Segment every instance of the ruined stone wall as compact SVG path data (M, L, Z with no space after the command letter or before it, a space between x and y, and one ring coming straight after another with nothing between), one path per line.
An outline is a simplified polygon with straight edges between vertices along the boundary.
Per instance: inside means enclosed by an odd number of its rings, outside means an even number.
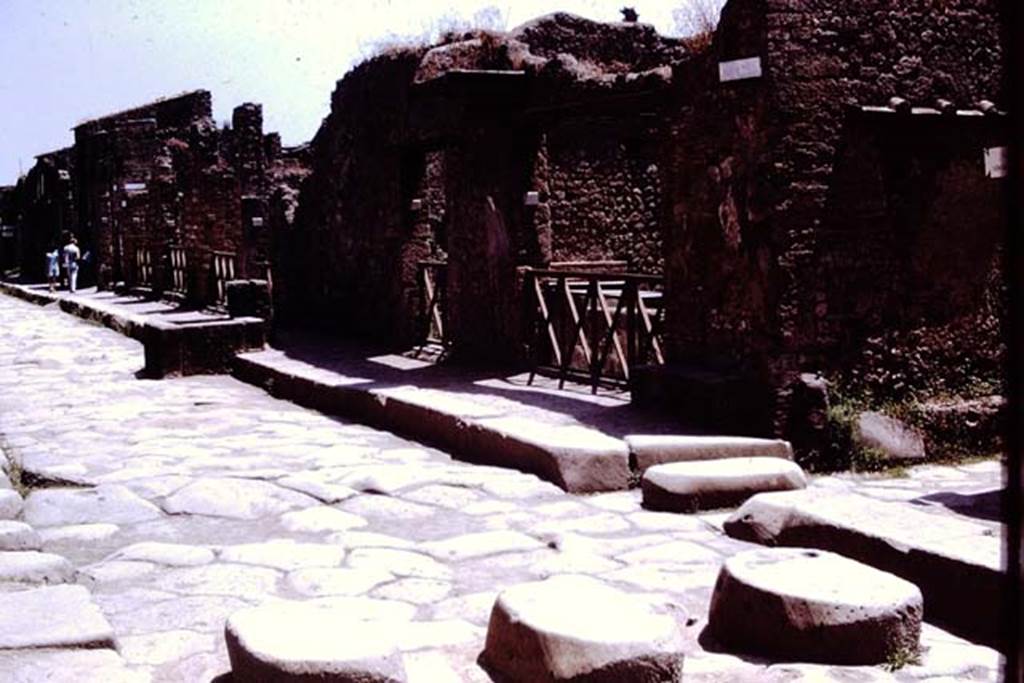
M294 232L295 245L292 262L284 267L288 290L295 294L288 302L293 318L311 324L360 333L400 339L412 326L411 316L403 314L403 293L415 287L414 274L402 256L403 248L415 226L409 207L418 173L404 166L411 161L401 146L406 118L409 88L421 55L418 50L385 55L358 66L340 81L332 97L331 111L311 144L312 174L303 187Z
M575 120L561 124L547 132L548 195L551 226L551 261L588 261L619 260L627 262L629 271L661 275L663 259L661 224L662 219L660 174L658 167L661 151L657 146L657 138L639 121Z
M187 297L193 304L208 305L218 299L213 272L213 253L221 253L232 259L235 278L267 278L272 251L268 201L272 186L266 153L280 154L280 145L268 145L262 130L262 108L249 102L234 109L231 125L218 130L212 120L210 93L199 91L81 124L76 130L76 157L79 161L78 194L84 208L83 229L95 244L102 287L122 280L131 285L147 284L158 293L172 288L170 247L184 247L187 257ZM148 250L152 274L145 284L136 257L140 249Z
M670 276L669 321L672 355L678 359L724 356L746 365L777 389L773 425L784 423L790 383L802 369L834 374L845 367L884 396L923 390L931 377L949 377L960 362L991 375L1000 342L993 316L1002 203L998 181L985 180L981 148L999 142L998 124L954 116L937 123L920 113L888 120L858 113L863 105L885 105L891 97L902 97L915 107L936 107L939 99L951 100L954 108L974 109L980 99L1001 100L1001 60L996 2L972 0L945 4L829 1L733 0L726 7L710 53L680 73L679 85L694 95L681 94L669 173L671 234L666 266ZM717 83L719 61L757 56L762 58L763 78ZM950 340L970 328L969 350L951 352ZM969 212L973 229L962 229Z

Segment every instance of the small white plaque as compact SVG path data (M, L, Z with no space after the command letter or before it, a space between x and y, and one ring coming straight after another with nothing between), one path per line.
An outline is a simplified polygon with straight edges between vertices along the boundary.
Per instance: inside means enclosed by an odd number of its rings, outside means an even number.
M257 227L263 227L263 218L258 216L255 217L252 217L251 222L252 226Z
M127 192L140 192L146 190L146 183L142 182L126 182L124 185L124 190Z
M527 206L535 206L539 205L540 201L539 196L539 192L535 191L529 191L525 193L524 200L524 204Z
M762 72L761 61L759 57L753 57L744 59L732 60L719 63L719 69L720 81L724 82L748 79L762 77Z
M985 176L989 178L1001 178L1006 176L1008 172L1007 147L995 147L984 149Z

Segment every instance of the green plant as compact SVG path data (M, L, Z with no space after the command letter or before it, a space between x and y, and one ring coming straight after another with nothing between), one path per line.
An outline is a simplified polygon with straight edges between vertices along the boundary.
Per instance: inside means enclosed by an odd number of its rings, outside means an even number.
M916 646L903 646L890 652L882 668L889 672L893 672L901 669L907 666L920 664L922 654L920 648Z

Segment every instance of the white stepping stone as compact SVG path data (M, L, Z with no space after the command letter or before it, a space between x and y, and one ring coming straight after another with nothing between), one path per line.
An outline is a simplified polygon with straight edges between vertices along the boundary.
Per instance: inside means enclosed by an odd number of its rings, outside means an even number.
M918 652L923 606L921 592L915 585L898 577L830 552L801 548L771 548L742 552L728 559L721 569L711 601L708 630L710 636L728 648L772 658L838 664L876 664L885 662L896 654Z
M112 628L99 609L92 601L87 589L76 584L44 587L3 594L3 607L0 611L0 649L62 647L114 647Z
M793 460L791 444L785 440L727 436L662 435L628 435L624 439L636 463L637 469L642 472L655 465L672 462L703 460L740 457L771 457Z
M683 661L683 639L676 617L639 597L626 594L595 579L583 576L560 576L543 581L513 586L500 594L492 609L483 657L486 667L502 680L547 683L572 680L585 676L589 680L662 682L680 680Z
M73 580L75 573L74 568L66 558L55 554L32 551L9 551L0 553L0 582L10 582L39 584L44 583L65 583Z
M40 549L42 541L38 533L30 526L21 522L10 520L0 520L0 551L13 551L36 550Z
M752 457L669 463L651 467L644 473L641 483L644 507L654 510L677 512L688 512L734 506L759 492L804 489L808 483L801 468L792 461L771 457Z
M227 620L225 635L234 680L287 682L312 680L342 683L403 683L406 679L403 663L394 639L394 630L385 622L363 621L345 612L296 603L275 603L234 612Z
M0 488L0 520L11 520L16 518L22 511L24 503L20 495L12 489Z

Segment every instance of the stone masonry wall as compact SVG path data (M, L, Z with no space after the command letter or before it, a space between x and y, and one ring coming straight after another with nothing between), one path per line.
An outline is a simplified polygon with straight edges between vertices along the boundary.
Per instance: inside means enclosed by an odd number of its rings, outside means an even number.
M957 364L965 364L990 379L998 366L998 230L1003 221L999 182L983 178L982 148L1002 142L998 118L863 115L859 107L884 105L895 96L916 107L936 107L940 99L951 100L954 108L977 109L979 100L1001 100L1001 57L996 3L973 0L945 3L940 13L931 2L732 0L725 9L710 53L679 70L680 95L668 175L670 235L667 259L671 353L674 359L726 357L748 368L777 390L770 421L776 430L785 422L789 387L800 371L823 371L832 376L844 367L865 382L868 390L887 396L924 391L927 377L944 377L949 389L956 386ZM717 62L757 56L762 58L763 78L717 83ZM972 331L956 351L949 345L956 334Z
M629 271L658 274L662 272L663 252L661 238L661 190L658 164L661 152L655 146L655 137L644 137L642 124L635 122L574 121L547 132L549 206L551 217L551 261L589 261L616 260L627 261Z

